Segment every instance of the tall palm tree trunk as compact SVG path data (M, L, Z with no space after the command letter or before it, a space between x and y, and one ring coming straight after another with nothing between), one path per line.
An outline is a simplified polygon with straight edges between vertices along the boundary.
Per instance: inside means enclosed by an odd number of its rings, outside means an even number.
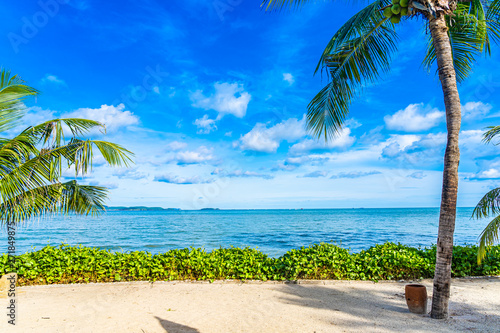
M444 16L439 12L437 19L429 15L429 23L437 58L438 69L444 97L448 135L444 162L442 196L441 203L437 244L437 250L433 294L431 317L437 319L448 318L448 305L450 293L452 253L453 249L453 237L455 225L458 184L458 168L460 156L459 149L459 134L461 122L461 108L451 48Z

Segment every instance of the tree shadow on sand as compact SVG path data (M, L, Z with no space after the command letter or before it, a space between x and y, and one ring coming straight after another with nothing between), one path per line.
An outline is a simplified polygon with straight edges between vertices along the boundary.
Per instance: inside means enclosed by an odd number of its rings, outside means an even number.
M155 316L155 317L159 322L163 329L168 333L200 333L200 331L194 328L180 324L175 323Z
M450 318L446 320L439 320L431 319L429 315L419 315L410 313L407 307L404 292L404 284L398 284L397 291L393 288L388 289L373 290L373 286L351 286L344 284L324 286L312 285L286 284L278 290L285 294L280 298L283 302L300 306L332 311L323 318L331 325L333 330L362 332L368 331L401 332L411 332L431 330L435 332L466 331L486 331L481 326L486 324L491 328L491 332L499 332L493 328L500 328L500 316L498 311L493 314L486 314L485 310L495 308L500 310L500 300L493 303L485 303L483 307L475 307L471 304L458 302L452 298L450 305ZM428 312L430 312L431 299L429 297ZM428 292L433 291L429 287Z

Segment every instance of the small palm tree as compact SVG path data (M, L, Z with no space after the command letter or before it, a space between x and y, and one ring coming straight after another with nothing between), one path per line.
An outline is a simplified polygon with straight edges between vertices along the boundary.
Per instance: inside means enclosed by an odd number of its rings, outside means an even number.
M390 70L391 58L397 50L398 43L397 26L415 17L421 18L427 32L428 49L423 62L428 69L436 62L444 96L448 134L444 163L442 195L437 245L437 253L431 318L446 318L448 314L448 306L450 293L453 240L455 225L458 182L459 148L458 140L461 123L461 106L456 83L465 79L471 72L474 59L483 53L489 54L492 40L498 41L500 37L500 0L370 0L368 5L352 17L335 33L322 54L315 73L324 69L329 76L330 81L312 100L308 106L307 121L308 128L315 136L327 139L337 134L341 128L348 114L350 103L365 85L378 80L381 74ZM263 5L268 10L278 10L284 8L296 8L313 1L309 0L264 0Z
M105 130L104 125L92 120L70 118L72 119L54 119L35 126L29 127L12 139L0 138L0 224L14 226L34 218L57 213L67 214L72 213L89 215L96 215L105 209L104 202L107 196L107 189L99 186L80 185L76 180L60 182L64 172L70 168L75 170L75 177L87 174L92 168L92 161L96 148L110 166L128 165L131 161L132 153L119 145L105 141L81 139L81 136L93 129ZM11 75L9 71L0 70L0 132L4 132L18 124L25 111L24 99L38 94L37 90L28 86L16 75ZM71 134L67 139L66 136L68 130Z
M500 188L495 188L487 193L477 204L473 212L473 218L479 219L482 218L486 218L492 215L497 215L485 228L482 232L479 237L478 264L480 264L486 255L487 249L488 247L493 245L499 241L500 217ZM483 141L489 143L500 134L500 126L492 126L483 136ZM498 141L495 145L500 145Z

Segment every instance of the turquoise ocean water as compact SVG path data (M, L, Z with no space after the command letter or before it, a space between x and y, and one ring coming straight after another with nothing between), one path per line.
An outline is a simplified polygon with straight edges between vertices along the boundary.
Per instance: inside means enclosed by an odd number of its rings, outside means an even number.
M142 250L154 253L163 252L176 248L195 247L203 247L208 250L216 248L232 246L257 248L270 255L278 256L291 249L321 242L334 242L355 252L386 241L398 242L412 246L429 246L436 242L439 208L408 208L406 209L334 209L312 210L241 210L193 211L121 212L109 212L97 218L77 217L58 217L33 222L17 230L16 251L20 254L34 249L39 249L48 244L59 245L63 242L70 244L104 248L116 251L131 251ZM472 208L458 208L455 238L455 244L476 244L478 236L486 224L486 220L477 221L470 219ZM3 229L0 252L7 253L7 236Z

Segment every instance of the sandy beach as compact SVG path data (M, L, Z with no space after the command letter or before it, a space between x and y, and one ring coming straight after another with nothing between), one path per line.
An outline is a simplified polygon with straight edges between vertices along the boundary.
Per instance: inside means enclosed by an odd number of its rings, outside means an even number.
M500 328L500 277L457 279L453 281L450 309L450 318L446 320L433 320L427 315L409 314L404 297L404 285L408 282L316 281L300 281L296 283L251 282L217 281L213 283L197 282L157 282L152 284L147 282L21 287L17 288L18 298L16 326L8 325L4 315L0 325L1 332L227 332L440 332L498 332ZM429 297L432 292L432 280L426 280L421 282L428 287ZM0 300L4 310L8 300L4 296Z

